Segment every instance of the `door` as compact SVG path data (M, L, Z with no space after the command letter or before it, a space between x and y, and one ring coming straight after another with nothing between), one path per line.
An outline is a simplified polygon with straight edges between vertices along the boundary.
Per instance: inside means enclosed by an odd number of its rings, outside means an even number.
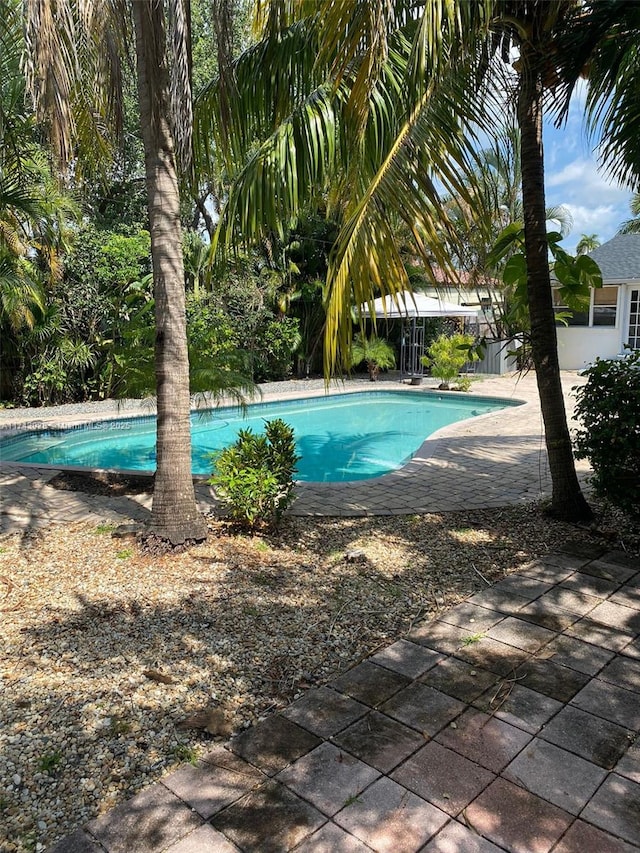
M629 325L627 342L629 347L633 349L640 349L640 289L632 289L630 293L630 302Z

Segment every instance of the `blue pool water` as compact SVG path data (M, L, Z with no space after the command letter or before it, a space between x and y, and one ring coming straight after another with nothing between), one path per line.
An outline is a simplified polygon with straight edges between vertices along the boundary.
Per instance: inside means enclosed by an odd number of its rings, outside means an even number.
M306 481L334 482L360 480L383 475L401 466L415 454L426 437L442 427L457 421L518 404L514 401L468 396L452 397L426 392L385 391L381 392L362 392L251 405L245 414L238 408L220 408L196 412L192 414L193 474L209 475L213 469L210 455L234 442L240 428L248 427L262 433L265 419L281 418L294 428L300 461L296 478ZM100 422L75 429L28 432L0 442L0 460L59 466L75 466L111 470L155 470L155 417L143 417Z

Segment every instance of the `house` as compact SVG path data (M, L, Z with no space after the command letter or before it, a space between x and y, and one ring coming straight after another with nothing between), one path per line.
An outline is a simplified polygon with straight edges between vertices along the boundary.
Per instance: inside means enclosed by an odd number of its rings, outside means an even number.
M569 370L582 369L598 358L611 358L620 355L627 346L640 349L640 234L625 234L616 236L588 254L599 265L603 279L603 287L592 290L589 311L573 312L567 326L559 325L557 332L560 368ZM561 303L557 292L553 291L556 310L568 310Z

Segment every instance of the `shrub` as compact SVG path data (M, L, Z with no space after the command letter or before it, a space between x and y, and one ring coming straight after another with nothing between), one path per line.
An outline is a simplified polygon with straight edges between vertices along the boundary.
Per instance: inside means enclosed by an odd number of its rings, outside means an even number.
M293 477L299 457L296 453L293 429L279 418L265 422L265 434L257 435L250 429L240 430L235 443L214 456L215 472L210 481L214 485L217 496L232 519L247 528L254 529L262 525L269 527L277 525L283 513L294 500L294 482Z
M581 426L574 438L575 454L578 459L588 458L593 469L592 484L596 493L633 515L640 515L640 349L619 360L597 360L584 373L588 378L586 384L576 390L577 402L575 412Z
M379 373L381 369L389 369L395 367L395 353L392 345L387 340L378 338L374 336L368 339L363 334L356 334L351 347L351 365L355 366L364 361L367 365L371 382L377 380Z
M451 336L441 335L427 348L427 355L422 357L423 363L430 368L432 374L441 380L440 388L448 391L450 382L457 377L459 372L468 360L477 360L478 356L472 350L474 339L471 335L458 333Z

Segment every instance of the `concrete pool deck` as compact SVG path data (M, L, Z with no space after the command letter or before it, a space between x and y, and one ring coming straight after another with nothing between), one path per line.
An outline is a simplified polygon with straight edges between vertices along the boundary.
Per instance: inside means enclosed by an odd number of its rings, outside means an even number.
M448 426L427 439L413 459L402 468L383 477L348 483L299 483L297 500L289 512L299 516L323 515L336 516L396 515L503 506L531 502L550 494L550 481L539 401L534 374L478 377L472 387L472 394L523 401L524 405L512 407ZM149 516L151 495L111 497L55 489L48 483L60 470L0 461L0 533L10 533L31 527L73 521L144 522ZM130 403L119 409L114 401L34 410L0 410L0 431L6 435L20 428L85 424L97 420L150 413L149 408ZM293 381L263 386L263 402L325 393L322 380ZM362 379L352 379L331 386L331 392L404 388L397 375L389 375L375 386ZM582 381L576 372L564 372L562 380L568 414L574 409L571 389ZM202 510L215 511L215 498L210 487L203 482L195 487ZM410 390L435 390L435 381L426 379L421 387ZM581 479L589 472L587 463L577 465Z

